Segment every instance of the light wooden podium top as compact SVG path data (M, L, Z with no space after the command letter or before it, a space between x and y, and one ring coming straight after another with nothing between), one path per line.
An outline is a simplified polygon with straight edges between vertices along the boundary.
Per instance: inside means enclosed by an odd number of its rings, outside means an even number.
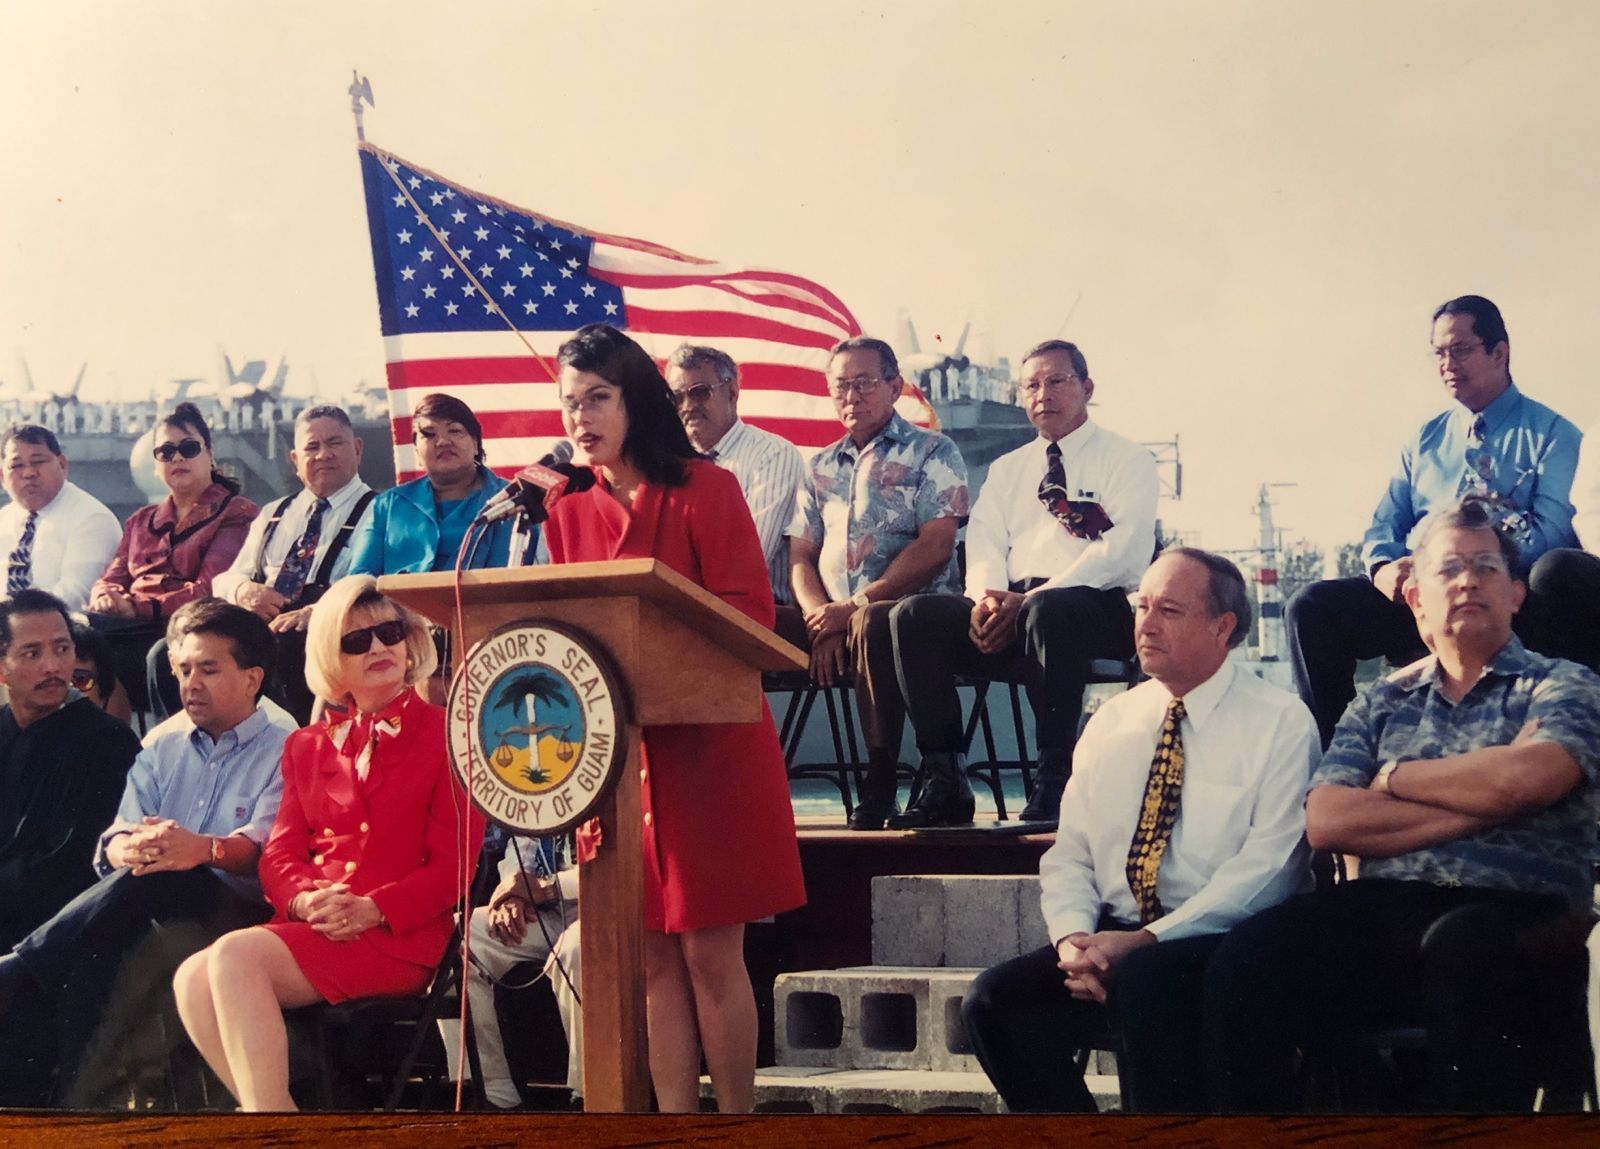
M506 606L630 597L651 603L752 668L762 671L804 670L810 665L806 654L659 560L647 558L464 571L460 575L461 598L468 612L476 605ZM454 626L456 575L452 572L381 576L378 581L378 591L409 606L441 626Z

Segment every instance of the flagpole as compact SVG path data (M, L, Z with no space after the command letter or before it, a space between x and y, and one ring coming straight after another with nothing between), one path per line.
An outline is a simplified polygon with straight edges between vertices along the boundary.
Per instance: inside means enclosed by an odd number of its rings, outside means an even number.
M358 70L352 69L352 84L347 90L351 98L351 110L355 120L358 142L365 142L362 102L375 107L375 101L368 78L359 74Z

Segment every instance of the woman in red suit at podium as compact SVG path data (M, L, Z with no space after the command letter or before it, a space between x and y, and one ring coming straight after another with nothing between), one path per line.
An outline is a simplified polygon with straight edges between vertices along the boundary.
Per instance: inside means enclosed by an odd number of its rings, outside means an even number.
M334 584L314 608L308 625L306 679L317 695L331 703L326 721L295 731L284 746L284 796L259 864L260 883L277 913L266 925L227 934L178 968L175 988L180 1015L197 1048L245 1110L292 1110L283 1009L356 997L416 995L428 985L451 934L464 863L476 859L484 825L456 786L447 761L444 710L426 703L412 687L430 676L437 656L423 619L377 593L373 577L355 574Z
M752 1106L757 1036L756 1005L743 957L744 923L799 906L805 899L784 761L769 712L753 723L645 728L641 753L649 1059L658 1105L663 1112L698 1109L698 1076L702 1049L722 1112L746 1112ZM655 557L767 628L773 626L774 606L766 565L747 505L735 476L697 455L678 418L666 382L643 348L612 327L591 324L559 348L559 390L565 428L575 447L574 462L594 468L599 481L593 488L557 501L545 530L551 558L556 563Z

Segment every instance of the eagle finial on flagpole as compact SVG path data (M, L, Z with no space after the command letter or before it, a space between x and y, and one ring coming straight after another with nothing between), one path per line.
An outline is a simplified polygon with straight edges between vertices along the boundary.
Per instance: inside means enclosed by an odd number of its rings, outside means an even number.
M351 97L351 109L355 118L358 141L365 142L362 104L363 100L370 106L376 106L368 78L359 74L354 68L352 74L352 83L348 90Z

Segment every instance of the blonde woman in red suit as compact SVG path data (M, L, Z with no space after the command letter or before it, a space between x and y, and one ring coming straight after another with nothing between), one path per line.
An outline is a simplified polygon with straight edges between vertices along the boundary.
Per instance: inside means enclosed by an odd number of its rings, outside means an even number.
M331 703L326 721L294 732L284 747L284 798L260 861L261 884L277 913L267 925L227 934L181 966L174 980L179 1012L192 1040L244 1110L292 1110L283 1009L356 997L419 994L428 984L450 936L463 865L476 858L483 827L447 765L444 711L419 698L412 683L427 680L435 665L434 647L422 618L377 593L373 577L356 575L334 584L314 608L308 627L306 678L317 695Z
M702 1051L722 1112L746 1112L752 1106L757 1032L755 1002L743 957L744 923L796 907L805 900L784 761L769 713L755 723L647 728L643 733L642 769L648 1037L652 1080L661 1111L695 1111ZM550 556L557 563L642 557L659 559L761 624L770 628L775 612L766 565L754 525L736 478L695 453L676 414L666 382L643 349L612 327L583 327L560 350L559 396L576 463L594 468L599 480L592 489L559 500L545 529Z

